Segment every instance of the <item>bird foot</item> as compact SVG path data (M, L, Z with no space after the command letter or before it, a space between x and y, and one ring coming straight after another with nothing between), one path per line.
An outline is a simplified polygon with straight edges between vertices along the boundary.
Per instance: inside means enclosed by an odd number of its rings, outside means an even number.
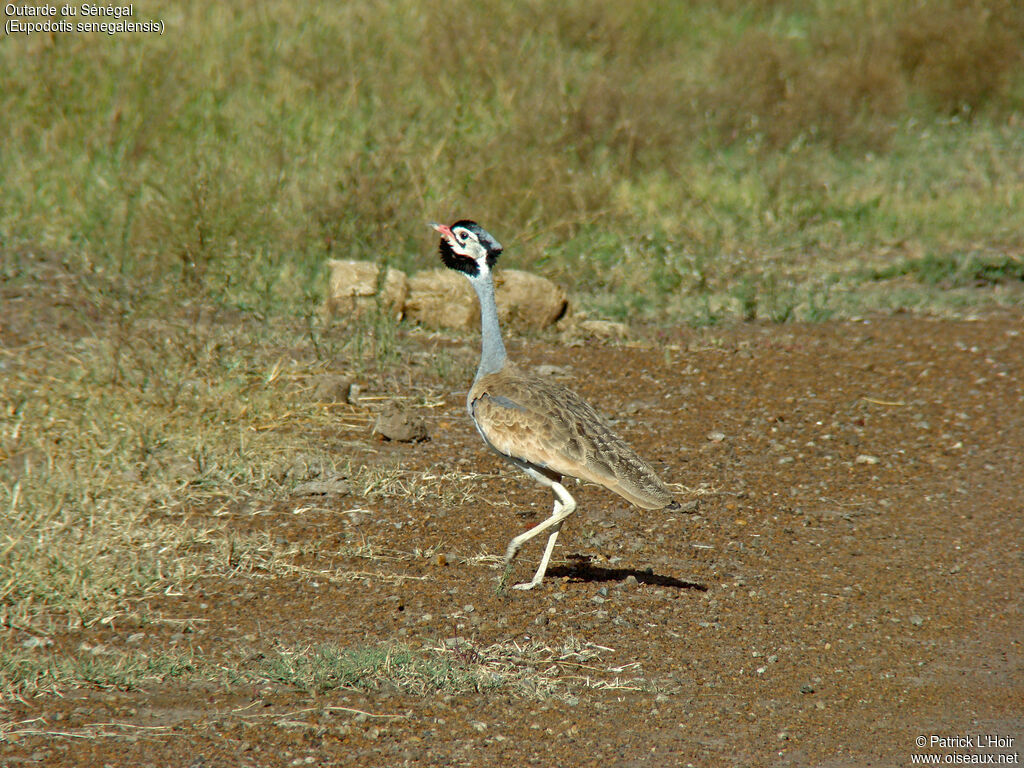
M510 587L514 590L525 591L532 589L540 584L540 580L537 580L528 582L515 584ZM504 575L500 581L496 590L496 595L501 596L506 592L508 579L508 575Z
M540 580L516 584L512 586L512 589L524 591L532 589L540 584Z

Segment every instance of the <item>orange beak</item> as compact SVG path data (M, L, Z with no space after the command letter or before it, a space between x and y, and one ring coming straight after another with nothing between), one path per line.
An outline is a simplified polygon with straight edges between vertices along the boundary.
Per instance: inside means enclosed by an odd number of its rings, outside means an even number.
M454 237L449 226L448 226L434 222L430 222L429 226L438 232L448 240L454 240Z

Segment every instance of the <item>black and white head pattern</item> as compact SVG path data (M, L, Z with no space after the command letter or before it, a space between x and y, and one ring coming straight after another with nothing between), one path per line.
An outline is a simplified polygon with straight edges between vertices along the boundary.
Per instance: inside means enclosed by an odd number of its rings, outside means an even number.
M503 249L499 242L478 224L470 220L460 220L448 227L441 225L433 225L442 235L439 246L441 258L446 267L462 272L471 278L480 274L482 267L485 263L488 271L494 266Z

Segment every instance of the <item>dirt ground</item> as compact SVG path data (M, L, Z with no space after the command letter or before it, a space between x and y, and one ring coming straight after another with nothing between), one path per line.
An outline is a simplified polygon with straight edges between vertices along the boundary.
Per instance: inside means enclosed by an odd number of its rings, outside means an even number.
M852 322L645 331L643 343L564 345L549 341L512 339L509 352L523 364L564 366L569 383L598 407L668 481L678 483L686 513L643 512L595 485L577 487L578 513L566 523L546 582L533 591L496 596L497 560L510 538L547 515L551 496L487 452L464 412L464 386L426 413L431 440L414 444L388 443L367 434L353 450L417 470L479 472L478 499L450 506L390 499L364 505L348 497L282 503L275 514L245 521L300 544L356 536L389 551L427 555L321 561L318 567L365 572L365 578L335 583L305 579L264 589L259 581L210 578L152 608L183 623L147 628L143 644L193 646L210 655L329 641L344 647L395 641L416 648L427 644L471 656L499 642L557 650L570 641L590 650L590 662L549 661L558 670L559 694L535 698L504 689L452 695L384 690L301 693L290 687L230 688L168 682L136 691L83 691L15 703L6 716L39 728L0 746L0 766L491 766L902 766L929 752L948 764L983 760L1018 762L1024 739L1024 665L1021 587L1024 581L1024 317L1000 310L969 321L899 316ZM61 640L124 646L136 629L115 624ZM541 555L539 541L522 551L515 576L527 580ZM970 738L970 748L931 738Z

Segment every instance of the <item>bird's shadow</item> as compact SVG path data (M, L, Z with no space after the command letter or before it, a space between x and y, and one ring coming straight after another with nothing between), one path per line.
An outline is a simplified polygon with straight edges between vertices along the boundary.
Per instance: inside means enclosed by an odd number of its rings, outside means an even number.
M620 582L632 575L638 583L649 585L679 589L686 589L704 592L708 591L708 586L695 582L683 580L672 576L655 573L651 570L640 570L628 568L612 568L593 565L586 555L568 555L569 559L575 562L569 565L551 567L547 574L552 577L566 577L573 580L588 582Z

